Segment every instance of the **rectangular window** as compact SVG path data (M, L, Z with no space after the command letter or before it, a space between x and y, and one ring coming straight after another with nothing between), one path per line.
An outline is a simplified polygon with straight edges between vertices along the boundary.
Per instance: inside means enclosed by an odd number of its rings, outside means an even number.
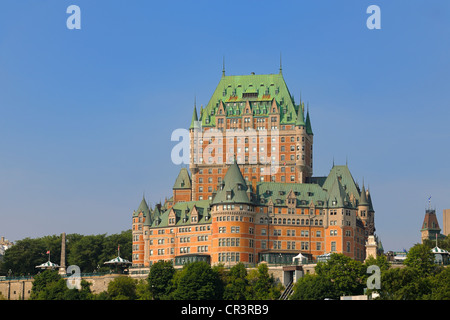
M336 250L336 243L337 242L333 241L331 243L331 252L335 252Z

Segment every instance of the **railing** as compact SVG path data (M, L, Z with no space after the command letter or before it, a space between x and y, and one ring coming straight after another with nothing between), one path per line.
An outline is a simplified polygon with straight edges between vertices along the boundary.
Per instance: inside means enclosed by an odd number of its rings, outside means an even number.
M279 299L280 300L287 300L292 293L293 291L293 285L294 285L293 281L291 281L281 295Z
M0 276L0 281L8 281L27 280L32 280L37 275L29 275L27 276ZM102 276L106 275L117 274L116 272L99 272L95 273L80 273L78 276L82 278L89 277L93 277ZM72 276L74 275L67 274L65 275L61 275L62 278L67 278Z
M29 280L34 278L34 276L30 276L32 275L28 276L0 276L0 281L8 281L25 280Z

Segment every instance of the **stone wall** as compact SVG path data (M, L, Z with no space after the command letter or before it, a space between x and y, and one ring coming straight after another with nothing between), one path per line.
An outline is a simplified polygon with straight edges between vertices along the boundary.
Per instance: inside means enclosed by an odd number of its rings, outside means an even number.
M8 300L25 300L29 298L31 292L32 284L33 279L28 279L24 280L18 280L4 281L0 281L0 292L3 297Z
M6 280L0 281L0 292L3 297L8 300L25 300L29 299L31 292L33 279L28 279L24 280ZM103 291L106 291L108 286L109 282L121 275L117 274L108 274L110 275L97 276L85 277L81 278L91 283L91 292L97 294Z

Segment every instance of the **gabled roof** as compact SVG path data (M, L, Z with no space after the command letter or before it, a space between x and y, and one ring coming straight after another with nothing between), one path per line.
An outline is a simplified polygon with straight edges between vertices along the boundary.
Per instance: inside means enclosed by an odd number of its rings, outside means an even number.
M335 177L333 184L331 188L328 192L328 206L331 207L346 207L350 206L350 200L340 181L339 177Z
M181 168L177 178L173 187L173 189L190 189L191 187L191 178L190 178L188 170L185 168Z
M360 200L360 191L353 178L349 170L347 165L334 165L330 171L330 172L322 186L322 187L329 192L332 188L334 184L336 179L338 179L340 184L344 190L346 194L350 197L351 193L359 202Z
M167 227L169 224L169 215L173 212L175 215L176 221L175 226L191 225L191 215L194 209L198 211L198 220L195 224L200 224L211 223L209 208L210 204L210 200L197 200L199 201L179 202L175 203L171 209L165 211L158 214L158 219L155 219L150 227ZM182 218L186 218L184 222Z
M318 184L298 183L265 182L261 182L256 185L256 190L257 198L261 205L268 205L271 201L274 206L285 206L285 200L289 195L292 190L293 193L297 201L297 206L308 206L312 203L316 206L325 207L327 199L327 192L322 189Z
M242 115L247 101L250 101L250 106L258 111L253 114L257 117L263 113L266 116L274 99L278 110L283 110L280 114L280 124L296 124L299 106L295 104L294 100L288 89L282 74L263 74L259 75L253 74L250 75L222 76L211 98L202 113L201 119L203 127L212 127L216 125L215 116L221 102L226 110L229 103L233 111L228 115ZM227 111L223 114L227 115Z

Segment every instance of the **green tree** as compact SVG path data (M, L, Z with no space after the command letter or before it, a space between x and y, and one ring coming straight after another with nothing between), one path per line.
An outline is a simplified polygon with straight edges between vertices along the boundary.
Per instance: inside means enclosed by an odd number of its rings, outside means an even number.
M30 300L89 300L93 298L90 290L90 283L84 280L81 280L81 289L69 289L66 280L59 275L57 271L51 270L47 270L35 276L34 279L30 296Z
M365 286L364 280L366 277L366 268L361 262L354 260L342 254L335 254L337 253L331 255L330 259L325 262L318 262L315 271L317 275L330 280L333 284L335 294L339 296L350 295L358 295L362 294Z
M223 297L226 300L246 300L248 296L249 292L249 283L247 277L247 271L243 263L238 263L230 269L229 275L228 275Z
M97 269L97 265L103 265L104 259L103 261L99 258L102 254L105 236L106 235L89 235L83 237L76 242L71 244L70 254L67 257L67 261L69 265L75 265L79 266L82 273L88 273L92 272Z
M418 276L426 276L436 271L436 266L434 262L434 256L427 245L423 244L417 244L410 249L404 262L404 265L417 271Z
M381 274L381 290L379 290L381 300L418 300L431 293L430 278L428 277L420 277L417 269L408 267L404 268L391 268Z
M426 298L433 300L450 300L450 268L446 267L438 274L431 278L430 282L431 292Z
M120 256L131 261L132 241L132 236L131 229L120 233L107 236L105 235L93 235L85 236L77 234L70 234L66 235L66 259L67 265L78 265L82 272L93 272L100 265L100 271L108 271L109 267L103 265L104 262L117 256L117 249L120 244ZM61 243L61 235L54 235L34 239L28 238L17 241L15 245L6 250L4 258L0 265L0 275L8 275L10 269L13 276L29 275L36 274L39 270L34 267L45 262L49 259L46 252L50 250L52 262L60 263Z
M43 292L53 283L54 283L58 282L61 278L57 271L53 270L46 270L41 273L35 276L32 285L32 287L30 295L30 299L33 300L39 300L39 296L41 292Z
M152 295L150 292L148 283L147 279L142 279L137 281L136 290L137 300L152 300Z
M15 245L5 251L4 259L0 265L1 275L8 275L10 269L12 274L16 276L31 274L35 274L38 270L34 267L45 262L48 260L46 253L48 249L42 239L37 240L28 238L17 241Z
M364 265L366 269L370 266L372 265L376 265L381 268L380 269L381 272L388 270L390 267L390 265L385 255L379 255L375 258L372 256L371 256L365 260Z
M332 299L339 299L339 295L336 291L331 280L323 276L316 275L311 274L307 274L299 279L294 286L293 290L293 294L290 296L290 300L323 300L327 298Z
M175 270L171 261L166 261L160 260L152 265L148 277L148 283L149 291L152 296L155 300L167 299L173 290L173 281Z
M256 270L251 270L248 274L248 278L250 286L250 293L251 299L258 300L271 300L278 299L281 294L282 288L281 284L276 282L273 275L269 275L268 268L267 264L261 262Z
M176 275L174 282L176 287L172 294L172 298L176 300L215 300L222 299L223 291L223 284L218 273L212 269L208 263L201 261L203 262L194 262L185 265L181 271Z
M137 285L137 280L134 279L127 276L120 276L109 282L107 292L109 296L113 300L137 300L137 293L136 289Z

